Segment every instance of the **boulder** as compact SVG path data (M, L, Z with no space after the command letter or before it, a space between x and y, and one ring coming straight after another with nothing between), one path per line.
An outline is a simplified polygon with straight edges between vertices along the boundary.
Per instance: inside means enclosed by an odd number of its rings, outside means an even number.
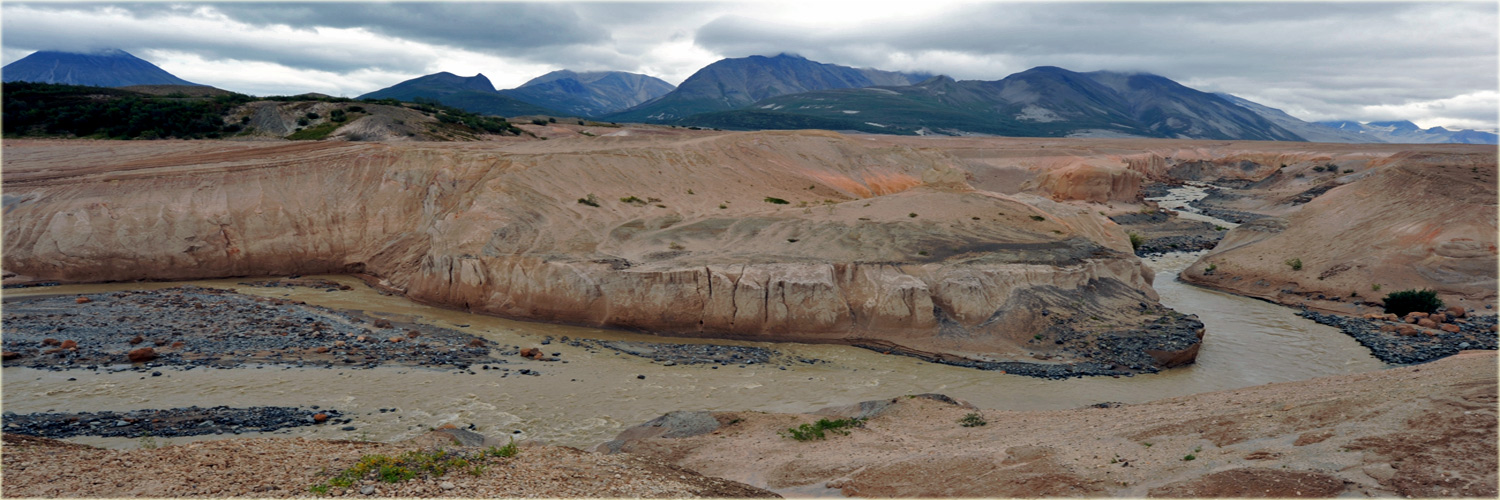
M409 330L407 333L407 337L410 338L417 338L421 336L420 332L416 330Z
M520 350L520 355L524 358L531 358L538 357L542 355L540 349L536 348L525 348Z
M471 347L485 347L485 340L476 338L471 340L468 344Z
M69 349L76 350L78 346L77 342L73 340L66 340L61 343L60 346L63 349Z
M52 338L46 338L41 341L43 346L58 346L62 343L56 339Z
M23 356L17 352L8 351L4 351L3 354L0 354L0 358L3 358L3 360L11 360L19 358Z
M1424 328L1437 328L1437 323L1430 319L1426 318L1422 318L1417 321L1417 325Z
M136 345L141 343L145 340L142 336L138 335L129 340L130 345Z
M128 352L127 357L133 363L145 362L154 360L157 356L153 348L147 347L133 350Z
M1449 306L1445 311L1448 315L1454 318L1461 318L1466 317L1466 311L1463 307L1459 306Z
M330 417L324 413L318 413L313 416L314 422L319 423L325 422Z
M1442 324L1439 328L1445 332L1454 333L1458 333L1462 330L1458 325L1452 324Z
M80 296L75 299L75 303L79 304L83 304L91 302L92 301L88 297L84 297Z
M373 322L373 326L377 328L392 328L393 326L389 320L381 318L383 319L377 319Z
M1417 334L1417 329L1410 325L1404 324L1399 326L1396 333L1402 336L1412 336Z
M1429 319L1437 323L1446 323L1449 319L1447 315L1440 313L1429 315L1427 319Z

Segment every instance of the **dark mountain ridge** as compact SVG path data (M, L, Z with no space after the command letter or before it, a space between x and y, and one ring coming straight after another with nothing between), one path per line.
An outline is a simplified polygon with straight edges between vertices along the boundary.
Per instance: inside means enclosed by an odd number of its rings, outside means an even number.
M84 53L53 51L37 51L0 69L4 82L26 82L107 87L120 87L140 85L176 85L201 86L177 77L155 65L120 49L109 49L96 52Z

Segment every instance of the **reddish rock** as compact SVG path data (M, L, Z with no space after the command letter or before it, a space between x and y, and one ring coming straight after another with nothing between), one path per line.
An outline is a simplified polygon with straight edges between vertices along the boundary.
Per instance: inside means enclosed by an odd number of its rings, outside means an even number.
M1424 328L1437 328L1437 323L1430 319L1422 318L1417 321L1417 325Z
M1425 318L1429 316L1429 313L1421 312L1410 312L1405 316L1409 319L1414 317L1417 318Z
M159 346L157 347L164 346L169 342L165 339L156 339L154 340L153 341L154 345Z
M334 344L335 347L342 347L346 345L344 341L335 341Z
M1398 329L1397 325L1389 324L1380 326L1380 331L1389 333L1390 332L1394 332Z
M3 360L11 360L19 358L23 356L18 352L4 351L3 354L0 354L0 358L3 358Z
M155 359L157 356L153 348L147 347L130 351L127 355L128 359L132 362L146 362Z
M368 341L368 337L361 335L363 336L358 336L356 339L357 342L364 342Z
M1448 322L1449 318L1446 314L1439 313L1429 315L1428 318L1436 323L1444 323Z
M43 354L47 354L48 355L61 353L65 351L64 349L58 348L53 348L55 349L51 349L43 351Z
M1404 324L1399 326L1396 333L1403 336L1412 336L1417 333L1417 329L1410 325L1406 325Z
M438 429L457 429L456 425L455 425L451 423L447 423L438 427Z
M78 345L76 341L72 340L66 340L61 343L60 346L63 349L69 349L76 350Z
M75 303L79 304L83 304L91 302L92 301L88 297L84 297L80 296L75 299Z
M177 342L173 342L170 347L174 349L179 349L185 346L184 342L178 341Z
M313 350L316 353L325 353L329 352L330 349L327 347L318 347Z
M1449 306L1445 311L1450 317L1457 318L1461 318L1466 317L1467 314L1466 309L1460 306Z
M325 421L329 418L327 414L323 413L318 413L313 416L314 421L317 423L321 423Z
M138 335L128 341L132 345L136 345L141 343L145 340L142 336Z
M1454 333L1458 333L1462 330L1458 325L1450 324L1442 324L1439 328L1446 332Z
M520 355L524 358L532 358L541 356L540 350L536 348L525 348L520 350Z
M485 341L477 338L472 340L467 344L472 347L485 347Z
M372 324L377 328L392 328L393 326L389 320L385 319L376 319Z
M421 336L420 332L416 330L409 330L407 333L407 337L410 338L417 338Z
M52 338L46 338L41 342L43 346L56 346L61 345L61 342L56 339Z
M398 343L403 341L406 340L402 337L396 336L397 337L392 337L388 338L388 342L394 343Z

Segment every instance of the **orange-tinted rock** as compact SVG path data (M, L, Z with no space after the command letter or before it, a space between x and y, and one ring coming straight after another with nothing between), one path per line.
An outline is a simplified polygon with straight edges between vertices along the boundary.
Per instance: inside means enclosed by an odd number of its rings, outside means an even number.
M75 303L80 304L88 303L92 300L87 297L80 297L82 296L75 298Z
M140 344L141 343L145 340L142 336L138 335L128 341L132 345Z
M325 353L329 352L330 349L327 347L318 347L313 350L316 353Z
M185 346L185 343L181 341L176 341L178 342L173 342L170 347L174 349L179 349Z
M127 355L128 359L132 362L146 362L155 359L157 356L153 348L148 347L131 350Z
M1437 323L1430 319L1426 318L1422 318L1417 321L1417 325L1424 328L1437 328Z
M457 429L456 425L455 425L451 423L447 423L438 427L438 429Z
M383 319L376 319L372 324L377 328L392 328L393 326L389 320L381 318Z
M1389 324L1380 326L1380 331L1385 332L1394 332L1398 329L1397 325Z
M396 336L397 337L392 337L388 338L388 342L394 343L398 343L403 341L406 340L402 337Z
M314 422L321 423L325 421L329 418L327 414L323 413L318 413L313 416Z
M153 341L154 345L159 346L164 346L169 342L165 339L156 339L154 340Z
M75 349L76 351L78 345L76 341L72 340L66 340L61 343L60 346L63 349Z
M335 347L343 347L346 345L344 341L335 341L334 344Z
M1398 327L1397 334L1404 336L1412 336L1417 333L1417 329L1410 325L1403 324Z
M56 346L61 345L61 342L56 339L52 338L46 338L41 342L43 346Z
M540 350L536 348L525 348L520 350L520 355L524 358L532 358L536 357L541 356Z
M1449 306L1445 311L1448 315L1454 318L1461 318L1466 317L1467 314L1465 309L1460 306Z
M485 340L476 338L471 340L468 344L471 347L485 347Z
M0 354L0 359L7 360L11 360L19 358L23 356L18 352L4 351L3 354Z
M1458 333L1462 330L1458 325L1452 324L1442 324L1439 328L1446 332L1454 333Z
M366 336L358 336L356 339L357 342L364 342L368 341L368 337Z
M420 332L416 330L409 330L407 333L407 337L410 338L417 338L421 336Z
M1449 319L1447 315L1440 313L1428 315L1428 318L1436 323L1446 323Z

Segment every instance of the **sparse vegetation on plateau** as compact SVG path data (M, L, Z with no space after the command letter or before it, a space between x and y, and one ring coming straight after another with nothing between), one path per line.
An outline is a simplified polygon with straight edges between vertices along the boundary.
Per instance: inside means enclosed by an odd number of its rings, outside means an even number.
M763 201L774 204L779 204L784 205L789 203L788 201L780 198L772 197L767 196Z
M1403 316L1411 312L1433 312L1441 309L1444 305L1443 301L1438 297L1435 291L1426 289L1420 290L1413 289L1393 292L1384 297L1385 313Z
M842 435L848 435L850 428L863 427L864 419L854 418L833 420L821 419L811 424L803 424L797 427L787 429L781 435L800 441L821 440L826 438L826 432L832 432Z
M978 413L969 413L959 420L962 427L974 427L987 425L987 421Z
M595 195L591 193L585 197L577 199L578 203L594 207L600 207L599 200Z
M1283 262L1294 270L1300 270L1303 268L1303 264L1300 258L1292 258Z

